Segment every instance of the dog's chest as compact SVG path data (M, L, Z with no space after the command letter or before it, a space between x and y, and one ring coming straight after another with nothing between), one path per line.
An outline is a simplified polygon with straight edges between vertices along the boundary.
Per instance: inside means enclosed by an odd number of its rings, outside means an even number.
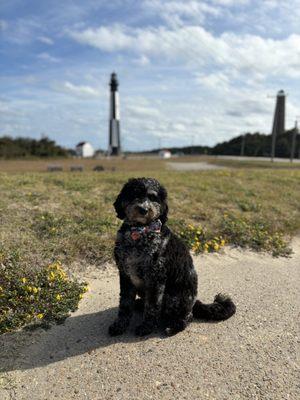
M134 286L140 289L143 288L146 278L152 273L156 266L158 255L160 252L162 241L160 235L158 234L150 238L146 236L138 240L134 241L130 236L131 235L125 233L122 237L119 237L119 241L117 241L116 252L120 261L121 261L123 271L129 276Z
M128 253L127 257L125 257L124 262L124 267L125 271L130 278L135 287L140 288L144 287L145 273L145 269L151 261L147 258L135 251L131 251L133 252Z

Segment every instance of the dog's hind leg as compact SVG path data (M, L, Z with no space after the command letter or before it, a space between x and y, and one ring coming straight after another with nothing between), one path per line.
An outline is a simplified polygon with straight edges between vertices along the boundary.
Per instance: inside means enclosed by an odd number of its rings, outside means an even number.
M183 296L172 296L166 295L165 298L163 313L163 316L166 322L166 326L165 333L169 336L177 334L179 332L184 330L192 319L192 309L193 301L189 298L187 299Z
M128 276L121 272L120 275L120 299L118 315L117 319L113 323L109 328L109 335L114 336L124 333L129 325L133 312L135 301L136 293L136 289Z

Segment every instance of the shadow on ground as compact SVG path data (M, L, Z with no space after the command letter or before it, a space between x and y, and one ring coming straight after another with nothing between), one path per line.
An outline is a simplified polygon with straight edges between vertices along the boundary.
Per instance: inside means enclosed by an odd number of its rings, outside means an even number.
M4 335L0 338L1 358L0 370L6 371L30 369L43 366L86 353L91 353L93 350L106 347L118 342L130 343L146 340L150 337L157 336L162 337L161 333L154 334L143 338L135 337L134 332L135 326L140 323L141 317L137 312L134 316L130 328L126 334L112 338L108 334L108 328L115 318L117 314L117 306L106 310L94 313L72 316L66 320L64 324L52 326L48 331L40 328L34 331L21 331Z
M91 354L95 349L104 348L119 342L124 343L132 343L144 341L150 338L157 337L168 340L169 338L163 334L163 325L157 332L142 338L135 336L134 331L135 327L141 322L142 314L137 311L133 316L130 327L127 333L116 337L109 336L108 331L109 326L117 316L118 307L114 307L106 310L94 313L72 316L66 320L64 324L51 326L51 328L46 330L39 328L33 331L22 330L18 332L8 334L1 336L0 341L1 356L0 357L0 372L6 372L16 370L23 370L46 366L53 363L87 353ZM199 320L196 322L203 322L216 324L218 321L205 321Z

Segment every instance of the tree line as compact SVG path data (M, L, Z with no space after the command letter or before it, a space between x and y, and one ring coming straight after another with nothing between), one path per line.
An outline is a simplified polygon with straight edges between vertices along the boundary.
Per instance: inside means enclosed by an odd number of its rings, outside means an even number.
M237 136L228 141L225 141L212 147L206 146L198 146L174 147L168 148L172 154L195 155L203 154L212 155L229 155L260 156L269 157L271 154L271 148L272 136L256 132ZM38 140L29 138L12 138L8 136L0 137L0 158L36 158L67 157L75 154L74 150L64 148L56 144L54 140L44 137ZM295 127L277 136L275 156L286 158L290 157L293 136L295 132ZM295 146L295 158L300 158L300 135L297 131ZM145 153L156 153L161 149L154 149Z
M253 133L247 133L233 138L228 141L221 142L212 147L206 146L200 146L172 147L168 147L168 149L172 154L193 155L204 155L202 154L212 155L259 156L270 157L271 151L272 135L268 135L257 132ZM276 141L276 146L275 157L289 158L291 154L292 141L295 130L295 127L277 136ZM299 133L296 133L295 150L295 158L300 158L300 137ZM147 153L156 153L161 149L154 149Z
M211 154L216 155L233 155L240 156L238 155L251 156L260 156L269 157L271 154L272 135L261 134L257 132L255 133L248 133L236 137L230 140L218 144L211 149ZM291 154L293 136L295 132L295 127L277 136L276 140L275 157L289 158ZM295 157L300 158L300 137L299 133L296 133L295 152Z
M39 158L62 157L66 157L70 155L70 150L64 148L56 144L54 140L49 139L48 137L44 137L38 140L36 139L17 137L19 138L12 138L8 136L3 136L5 137L0 137L0 158L10 159L11 158Z

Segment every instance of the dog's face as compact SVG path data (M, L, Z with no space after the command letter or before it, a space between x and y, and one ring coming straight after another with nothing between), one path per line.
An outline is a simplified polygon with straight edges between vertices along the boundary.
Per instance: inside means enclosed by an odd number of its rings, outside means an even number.
M135 179L131 179L126 183L117 197L114 205L118 218L125 219L130 223L148 224L156 219L160 219L163 224L166 222L168 210L167 199L167 193L165 189L157 180L150 178L137 178Z

